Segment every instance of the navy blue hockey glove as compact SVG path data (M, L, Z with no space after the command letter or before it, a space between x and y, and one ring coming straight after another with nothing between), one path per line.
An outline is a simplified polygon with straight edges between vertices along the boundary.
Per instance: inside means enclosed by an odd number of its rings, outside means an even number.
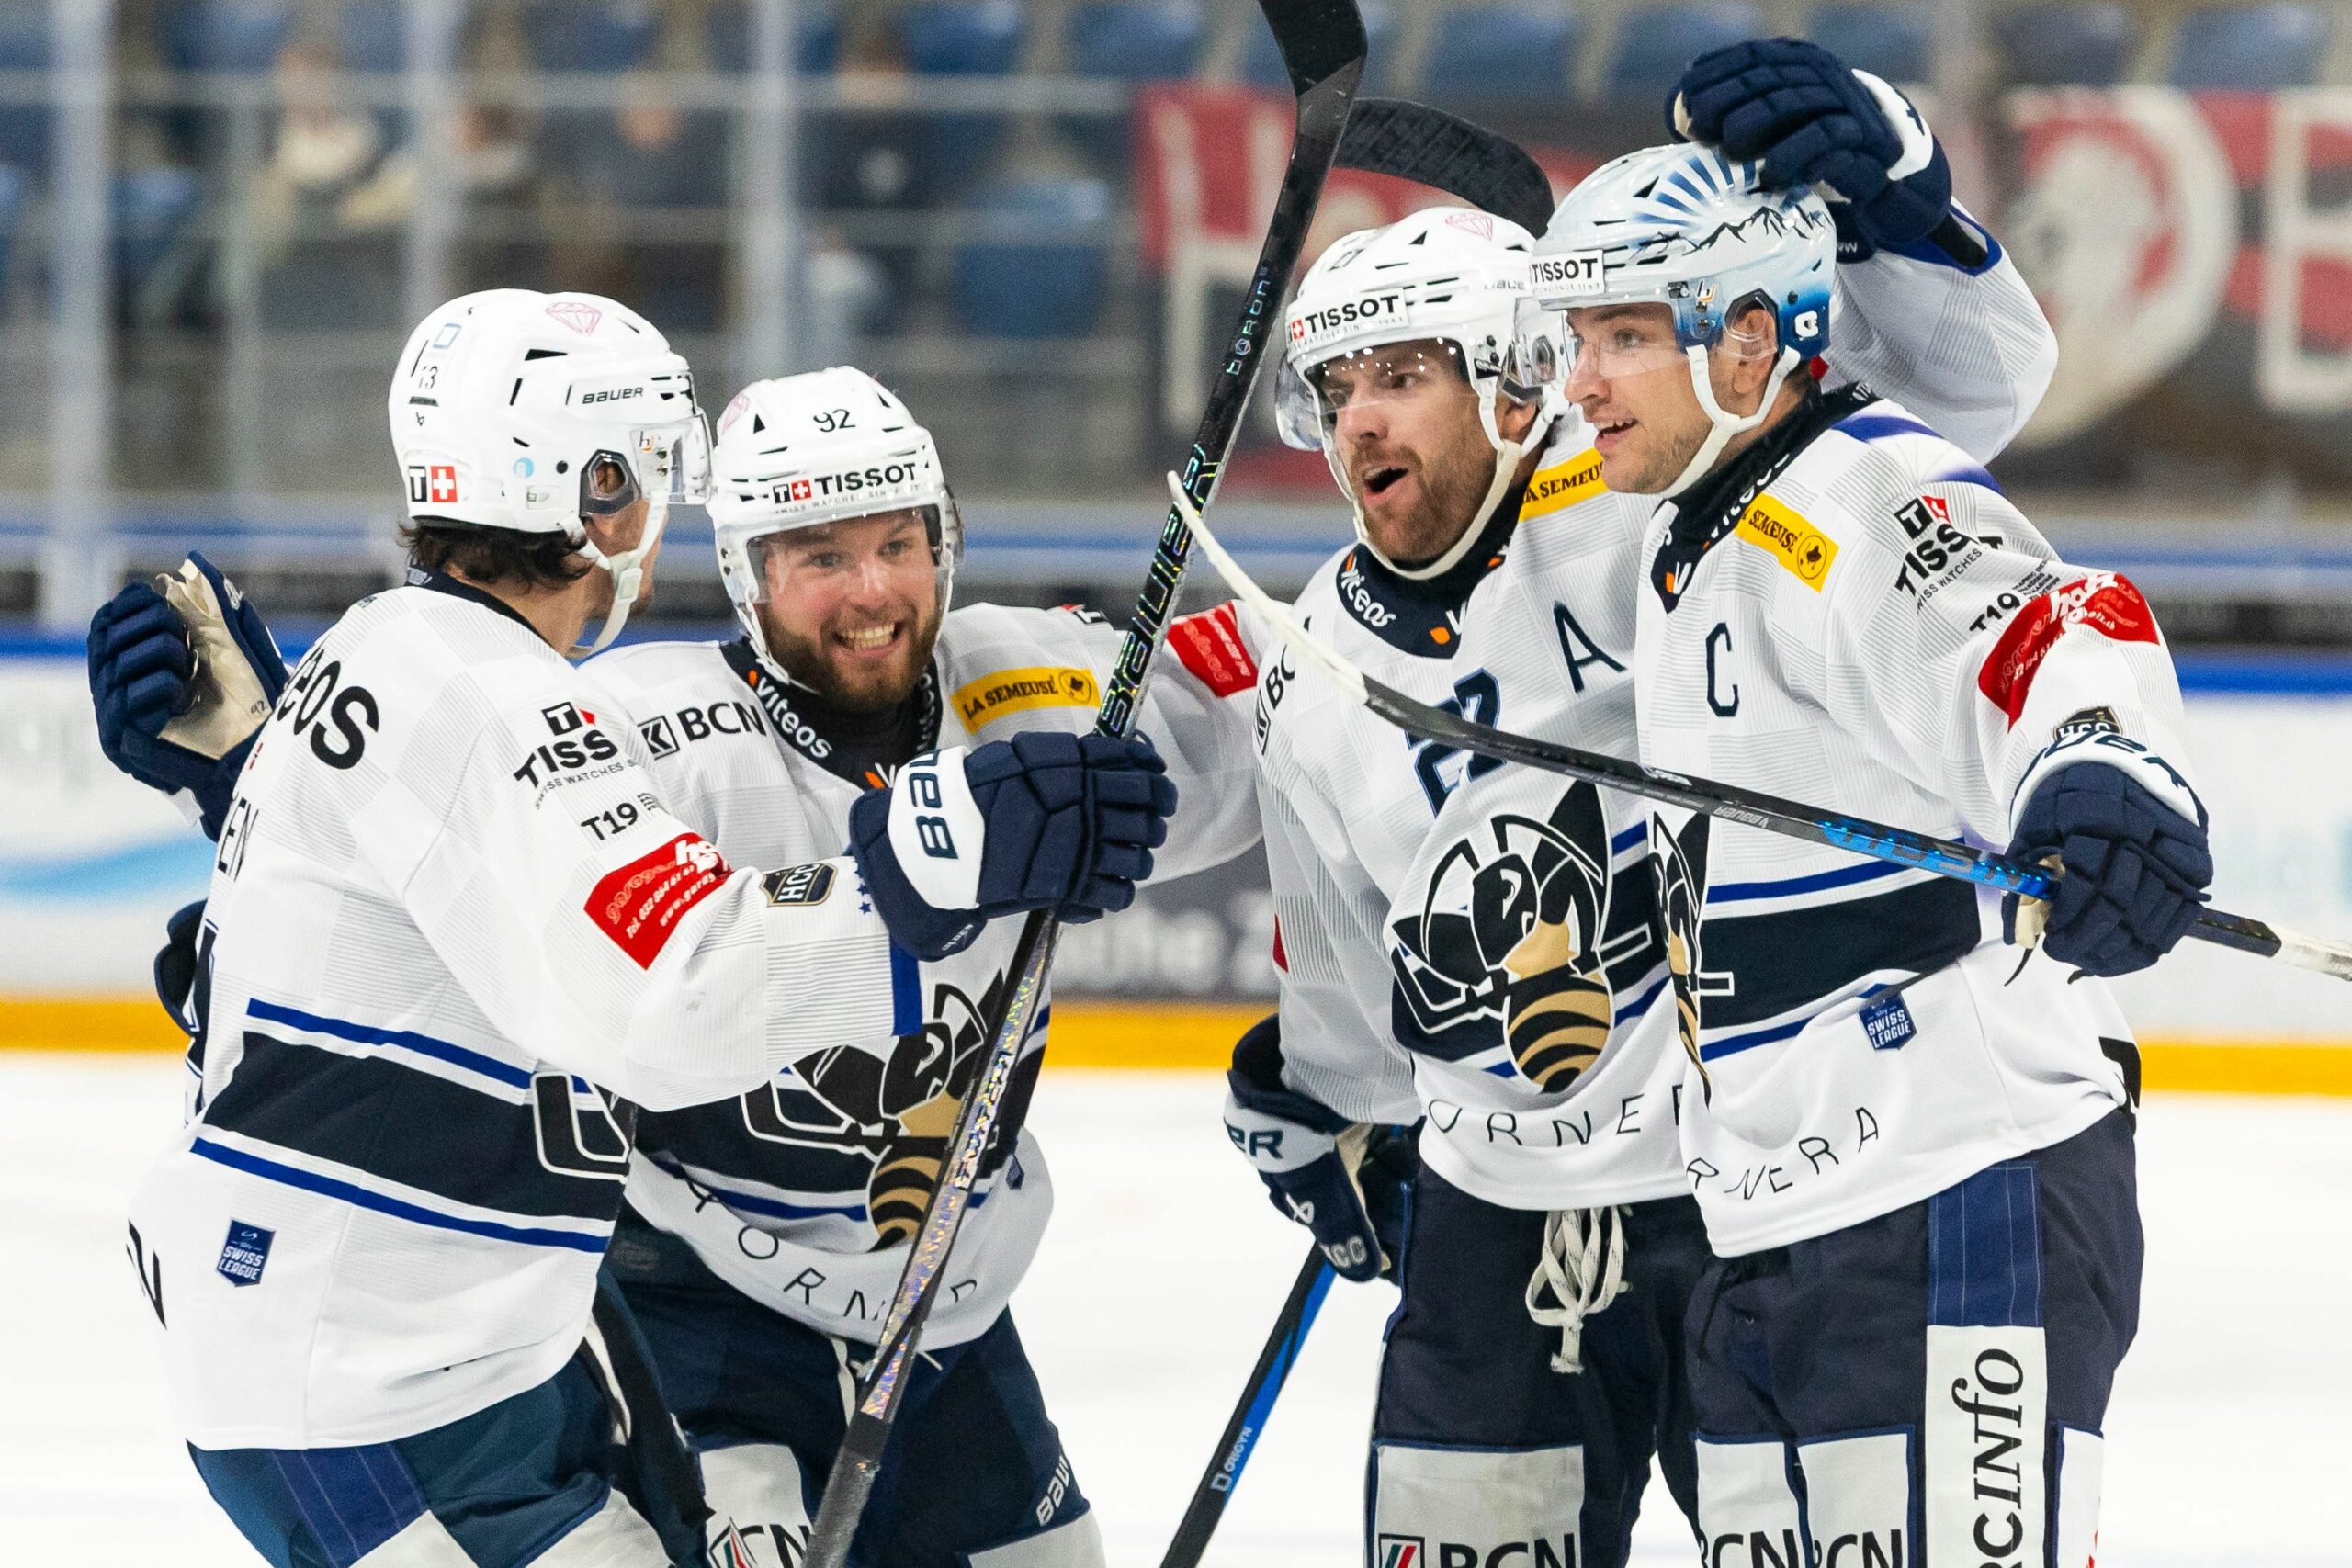
M140 782L167 793L187 790L198 804L205 833L216 839L254 734L288 682L286 667L257 609L200 555L192 554L175 575L127 586L94 615L87 640L90 682L102 750L112 763Z
M2055 960L2092 975L2109 977L2148 967L2181 940L2205 903L2213 868L2205 822L2184 817L2121 767L2082 761L2055 770L2038 784L2020 813L2008 854L2038 864L2052 857L2064 873L2041 919L2040 945ZM2030 940L2032 909L2013 896L2005 902L2005 924L2012 941Z
M1951 213L1951 177L1946 157L1916 109L1894 88L1814 43L1784 38L1741 42L1701 55L1687 67L1667 107L1669 127L1678 137L1717 146L1731 160L1758 162L1768 189L1823 186L1838 231L1839 262L1866 260L1879 249L1909 245L1931 238L1963 266L1980 266L1987 254L1976 233Z
M1278 1016L1269 1016L1247 1032L1235 1049L1225 1116L1227 1135L1261 1178L1277 1212L1310 1229L1323 1256L1340 1277L1360 1282L1392 1272L1401 1253L1411 1186L1419 1166L1412 1131L1357 1124L1282 1083Z
M1042 908L1077 924L1127 907L1153 867L1152 850L1162 844L1178 794L1149 739L1034 731L969 750L953 748L915 759L901 769L890 789L869 792L851 807L850 844L874 901L895 941L926 961L942 959L967 946L989 918Z
M153 963L153 978L158 999L174 1019L193 1035L200 1031L202 1021L197 995L200 962L199 941L207 904L201 898L176 910L166 922L167 943L157 952Z

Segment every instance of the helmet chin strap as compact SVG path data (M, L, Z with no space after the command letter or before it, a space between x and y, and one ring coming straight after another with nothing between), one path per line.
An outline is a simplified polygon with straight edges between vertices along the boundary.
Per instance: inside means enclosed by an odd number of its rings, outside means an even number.
M1453 543L1435 559L1417 566L1405 566L1391 558L1372 541L1360 501L1351 488L1349 491L1356 533L1361 544L1388 570L1408 581L1427 581L1440 576L1458 565L1476 542L1513 481L1518 468L1530 446L1542 443L1550 431L1554 417L1542 412L1523 440L1516 441L1496 434L1492 437L1497 454L1493 476L1484 498Z
M659 545L666 521L668 507L667 498L650 502L645 528L638 547L608 556L583 536L582 548L597 566L608 571L614 581L614 603L593 643L578 643L567 652L568 659L583 660L608 648L620 634L639 599L643 585L646 560Z
M1732 416L1723 410L1713 395L1708 366L1708 348L1693 345L1687 350L1695 393L1712 424L1710 434L1673 483L1658 493L1659 499L1669 499L1684 491L1711 469L1730 440L1736 435L1756 428L1768 417L1786 379L1802 361L1793 348L1781 349L1755 412L1747 416Z

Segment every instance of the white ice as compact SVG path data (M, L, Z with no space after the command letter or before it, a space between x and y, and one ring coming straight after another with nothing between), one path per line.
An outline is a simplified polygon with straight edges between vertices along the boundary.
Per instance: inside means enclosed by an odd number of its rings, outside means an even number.
M2158 1096L2143 1114L2141 1184L2150 1245L2142 1330L2110 1409L2101 1565L2339 1565L2352 1561L2351 1360L2345 1328L2352 1295L2352 1102ZM1251 1176L1222 1147L1214 1077L1047 1072L1035 1118L1051 1156L1061 1208L1015 1311L1115 1565L1155 1564L1300 1258L1302 1235L1271 1213ZM153 1321L123 1255L125 1198L176 1122L177 1066L164 1060L0 1056L0 1541L4 1567L89 1561L206 1568L256 1561L203 1493L170 1424L161 1390ZM1210 1552L1209 1562L1337 1568L1357 1562L1363 1453L1387 1286L1337 1287ZM1663 1491L1655 1488L1640 1530L1640 1562L1688 1562L1694 1552Z

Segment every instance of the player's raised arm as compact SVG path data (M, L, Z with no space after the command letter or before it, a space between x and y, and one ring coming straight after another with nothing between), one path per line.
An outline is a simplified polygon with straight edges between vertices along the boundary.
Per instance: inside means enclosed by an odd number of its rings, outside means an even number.
M1667 111L1675 134L1719 148L1731 159L1753 163L1766 189L1817 189L1826 197L1838 241L1826 361L1831 383L1862 382L1905 404L1982 463L2000 453L2036 409L2057 364L2056 338L2026 282L1995 236L1955 199L1947 156L1917 107L1894 87L1812 42L1777 38L1743 42L1700 56L1686 70Z

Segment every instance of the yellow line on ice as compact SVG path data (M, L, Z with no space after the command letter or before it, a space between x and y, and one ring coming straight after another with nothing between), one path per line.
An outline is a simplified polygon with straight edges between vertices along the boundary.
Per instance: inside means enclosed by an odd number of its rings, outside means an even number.
M1061 1067L1222 1070L1239 1034L1272 1008L1270 1003L1114 1003L1057 998L1052 1009L1050 1063ZM2154 1040L2143 1042L2145 1086L2152 1090L2352 1097L2352 1037L2340 1040ZM0 997L0 1050L95 1052L180 1051L186 1039L152 998L119 996Z

